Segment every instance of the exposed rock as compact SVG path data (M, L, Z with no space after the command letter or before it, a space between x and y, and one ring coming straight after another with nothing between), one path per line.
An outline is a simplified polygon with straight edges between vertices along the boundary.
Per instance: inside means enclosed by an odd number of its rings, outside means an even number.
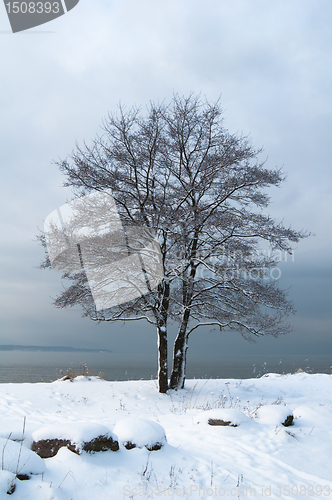
M16 487L15 483L11 484L11 485L7 491L7 493L8 495L12 495L15 491Z
M231 409L217 408L215 409L208 410L199 414L196 420L197 423L206 423L210 425L210 426L237 427L242 424L250 422L250 419L242 411L235 409Z
M83 452L93 453L94 452L102 452L110 450L113 451L119 451L119 446L118 441L107 435L101 435L87 442L75 443L69 440L59 439L50 439L33 442L32 449L35 452L42 458L50 458L56 455L61 447L67 447L71 451L77 454L81 454Z
M76 450L76 446L72 444L69 440L58 439L49 439L37 441L33 441L32 447L32 451L36 453L42 458L50 458L55 456L61 447L67 447L71 451L78 454L78 451Z
M60 448L65 447L76 454L80 454L84 452L90 453L104 451L118 451L119 445L116 436L106 426L87 422L77 422L76 424L49 426L44 427L34 432L32 436L33 440L32 448L41 458L49 458L56 455Z
M136 444L135 444L130 441L126 441L128 442L123 442L124 447L128 450L130 450L134 448L136 448Z
M158 443L159 442L155 443L156 444L150 446L148 445L144 446L146 447L148 451L157 451L161 449L163 445L163 443Z
M212 426L227 426L236 427L239 425L231 422L232 421L227 421L219 419L215 419L209 418L208 420L208 424Z
M289 414L284 422L282 422L282 425L286 427L288 426L292 426L293 424L293 422L294 418L292 414L290 416Z
M17 474L16 476L20 481L29 480L31 479L31 475L25 474Z
M2 494L6 494L10 495L14 493L15 489L15 474L6 470L0 470L0 497L3 498Z
M163 443L156 443L152 445L144 445L148 451L156 451L161 449L163 445ZM138 446L130 441L122 443L124 447L128 450L130 450L137 447Z
M118 441L110 436L101 435L88 442L84 442L81 448L83 451L91 453L92 452L102 452L110 450L113 451L119 451L119 445Z

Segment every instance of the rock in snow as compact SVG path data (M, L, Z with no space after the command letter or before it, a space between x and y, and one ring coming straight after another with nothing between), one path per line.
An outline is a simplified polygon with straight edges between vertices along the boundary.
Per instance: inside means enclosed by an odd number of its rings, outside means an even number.
M251 420L245 415L242 411L234 409L225 409L221 408L219 409L214 409L202 412L197 418L196 423L207 423L213 426L227 426L236 427Z
M0 470L0 495L2 498L2 494L7 494L9 495L13 493L15 489L15 476L16 475L11 472L4 470Z
M166 436L164 428L157 423L150 420L128 417L118 422L114 428L114 432L117 436L120 444L126 448L131 449L136 447L141 448L146 447L149 451L158 450L166 443Z
M293 424L293 413L290 409L285 406L277 405L265 405L258 408L255 413L256 418L262 423L274 425L278 425L289 426Z
M117 439L107 426L99 424L95 424L87 422L78 422L74 424L59 425L51 425L43 427L32 434L33 441L33 445L32 449L42 458L47 458L55 456L61 447L67 447L69 450L79 454L83 452L95 452L111 450L116 452L119 448Z

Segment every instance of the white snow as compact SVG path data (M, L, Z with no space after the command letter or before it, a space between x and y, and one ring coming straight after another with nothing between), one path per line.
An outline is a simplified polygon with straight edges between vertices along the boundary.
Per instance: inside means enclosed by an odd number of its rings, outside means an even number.
M23 430L22 422L19 422L17 426L13 425L13 423L12 419L8 419L3 415L1 415L1 420L0 437L6 439L10 437L11 440L16 441L21 441L22 439L22 428Z
M291 409L281 405L266 405L258 408L255 415L261 423L265 423L275 425L280 425L285 422L288 416L293 416L293 413Z
M118 439L120 444L124 445L128 442L134 444L139 448L147 447L150 448L157 444L164 445L166 441L165 431L161 425L150 420L145 420L138 418L128 417L118 422L113 430Z
M13 473L24 474L40 474L44 472L45 468L45 463L41 458L26 447L20 444L10 440L2 438L0 438L0 453L2 470L6 470Z
M212 499L229 498L332 498L332 375L299 373L292 375L269 374L257 379L237 380L187 380L185 389L164 394L158 394L156 381L109 382L93 378L34 384L0 384L0 428L3 436L0 449L0 461L3 447L6 443L0 479L0 498L40 500L100 500L154 498ZM102 431L118 433L120 450L78 455L62 447L56 456L43 460L29 450L33 437L66 437L85 441ZM15 472L21 443L6 439L10 433L21 440L24 417L26 424L19 468L21 473L34 473L28 481L15 480L16 491L9 497L5 492L7 478L14 479L4 471ZM210 415L229 417L239 423L237 427L211 426L206 423ZM156 431L159 436L166 434L167 440L159 451L148 451L144 446ZM133 437L144 447L128 450L120 444L125 440ZM286 428L281 425L282 417L291 410L294 416L294 425Z

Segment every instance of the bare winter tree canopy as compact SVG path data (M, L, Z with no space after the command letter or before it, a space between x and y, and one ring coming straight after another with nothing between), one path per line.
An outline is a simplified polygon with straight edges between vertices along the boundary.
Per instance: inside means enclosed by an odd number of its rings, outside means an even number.
M157 236L160 245L163 278L155 288L148 287L147 293L125 303L99 311L96 308L84 268L64 273L70 285L55 301L56 306L62 308L78 304L82 306L85 315L96 321L136 320L144 318L157 328L159 352L159 391L184 387L186 358L189 335L204 324L213 328L238 330L247 339L265 335L277 335L285 333L291 328L283 321L293 309L284 292L279 289L272 273L276 265L273 253L262 252L260 242L266 242L272 250L292 251L292 244L307 235L277 223L263 212L270 202L265 189L271 186L279 186L284 179L281 171L268 169L259 158L261 150L255 149L247 137L230 134L224 127L220 102L210 103L192 94L185 98L175 95L169 105L151 104L145 116L136 108L128 109L120 106L117 114L108 116L103 125L103 134L88 145L78 147L68 159L57 163L66 177L66 186L72 186L77 197L111 189L123 228L146 227ZM174 346L172 371L169 381L167 355L167 325L178 323L178 332ZM50 260L46 259L44 267L51 266Z

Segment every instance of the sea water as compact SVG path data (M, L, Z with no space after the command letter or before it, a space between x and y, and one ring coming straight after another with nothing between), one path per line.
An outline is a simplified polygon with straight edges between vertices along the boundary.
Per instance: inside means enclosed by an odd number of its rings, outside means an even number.
M36 352L11 351L7 352L0 352L0 383L51 382L65 375L69 370L76 375L87 373L94 376L101 376L107 380L126 380L155 379L157 375L157 353L153 356L146 354L118 353L47 352ZM305 371L309 373L332 373L332 356L324 355L284 355L280 356L270 355L257 355L225 356L215 355L202 358L188 355L186 374L187 378L256 378L268 373L294 373L299 370Z

